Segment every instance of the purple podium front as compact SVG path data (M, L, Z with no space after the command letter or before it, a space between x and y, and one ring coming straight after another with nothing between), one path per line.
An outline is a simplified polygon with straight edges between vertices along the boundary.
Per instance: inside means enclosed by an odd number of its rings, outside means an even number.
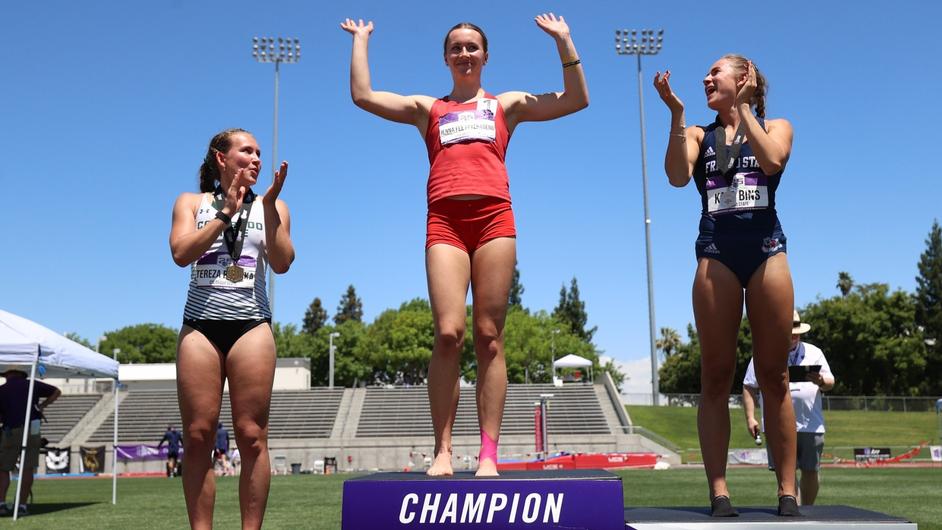
M347 530L406 528L571 529L620 530L625 528L621 478L604 470L557 470L504 472L498 477L476 478L472 472L458 472L452 477L428 477L422 472L398 473L378 473L344 481L342 512L342 529Z

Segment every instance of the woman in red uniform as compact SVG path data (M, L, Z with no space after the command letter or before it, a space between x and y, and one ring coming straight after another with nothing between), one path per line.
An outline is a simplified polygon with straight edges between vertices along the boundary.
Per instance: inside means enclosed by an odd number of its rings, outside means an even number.
M588 106L588 93L582 68L565 20L550 13L535 17L536 24L555 40L560 57L565 90L537 95L521 92L507 92L495 96L482 89L481 72L489 59L487 40L482 30L471 23L458 23L445 35L444 60L454 80L451 92L443 98L418 95L407 96L372 90L366 51L373 24L347 19L340 26L354 36L351 64L351 95L356 105L383 118L416 126L426 142L430 161L426 265L430 300L435 324L435 341L429 369L429 396L436 448L429 475L452 475L452 432L459 396L459 362L465 327L465 302L470 284L473 295L473 333L478 372L476 393L481 442L477 475L496 475L497 443L503 412L507 382L503 343L503 331L515 259L515 230L504 158L511 134L520 122L551 120L577 111Z

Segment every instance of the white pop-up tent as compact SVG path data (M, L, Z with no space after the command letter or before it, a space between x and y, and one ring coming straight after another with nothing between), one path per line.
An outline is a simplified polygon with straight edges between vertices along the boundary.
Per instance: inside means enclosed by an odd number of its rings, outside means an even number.
M555 372L556 368L580 368L587 367L589 368L590 380L594 380L592 376L592 361L574 354L568 354L555 361L553 364L554 368L554 382L555 380Z
M25 420L20 463L25 462L25 454L32 409L31 405L34 389L34 381L37 371L43 376L64 377L69 376L114 378L117 382L119 366L117 362L87 348L32 321L0 309L0 373L14 368L29 373L30 381ZM23 465L21 465L14 506L14 518L18 517L20 492L22 485ZM113 481L113 503L116 497L116 481ZM115 435L117 432L117 410L115 416Z

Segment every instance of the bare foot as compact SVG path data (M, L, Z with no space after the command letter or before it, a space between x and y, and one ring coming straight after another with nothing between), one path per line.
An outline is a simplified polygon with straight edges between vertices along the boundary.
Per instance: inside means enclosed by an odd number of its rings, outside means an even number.
M444 451L437 455L431 466L426 473L429 476L453 476L453 471L451 460L452 456L450 452Z
M493 460L489 458L485 458L479 462L478 468L475 474L476 477L484 477L499 476L496 464Z

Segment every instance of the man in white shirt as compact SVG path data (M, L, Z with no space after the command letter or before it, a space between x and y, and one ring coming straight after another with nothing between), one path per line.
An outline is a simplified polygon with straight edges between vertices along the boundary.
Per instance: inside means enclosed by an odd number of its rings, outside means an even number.
M798 435L797 440L798 453L796 464L801 473L799 485L799 502L803 505L813 505L817 495L819 484L818 472L823 450L825 428L824 423L822 401L822 393L833 388L835 381L823 352L815 346L800 340L800 336L811 329L810 325L801 321L796 310L793 315L792 348L789 353L788 365L816 367L809 370L804 381L792 381L789 386L796 419ZM755 416L755 412L759 388L753 363L751 360L743 381L743 406L750 435L758 440L760 425ZM768 451L769 468L774 469L771 452ZM761 408L761 396L758 401Z

